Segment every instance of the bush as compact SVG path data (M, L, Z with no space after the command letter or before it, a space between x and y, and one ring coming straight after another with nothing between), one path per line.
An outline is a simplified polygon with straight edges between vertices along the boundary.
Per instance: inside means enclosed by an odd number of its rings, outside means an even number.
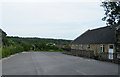
M23 47L19 45L14 46L4 47L3 46L2 53L2 58L7 57L16 53L19 53L24 51Z
M35 46L34 49L36 51L60 51L63 50L59 47L54 45L51 45L43 43L37 43L33 46Z
M64 45L66 46L61 49L64 51L71 51L71 46L69 45Z
M22 45L25 51L29 51L32 47L32 45L30 43L23 41L20 43L21 47Z

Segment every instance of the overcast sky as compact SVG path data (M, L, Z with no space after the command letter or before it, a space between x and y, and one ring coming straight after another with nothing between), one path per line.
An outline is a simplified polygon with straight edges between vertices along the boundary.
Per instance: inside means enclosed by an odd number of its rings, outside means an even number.
M67 39L74 39L86 31L86 30L91 29L97 28L105 26L105 22L102 21L101 18L104 17L104 11L102 7L100 7L100 1L96 1L92 0L91 2L84 1L78 2L78 0L73 1L73 0L68 1L66 0L60 0L62 1L58 0L58 2L51 0L51 2L46 0L45 0L42 2L40 2L36 0L32 1L34 0L17 0L19 1L12 0L11 1L3 0L5 1L1 3L0 6L2 6L0 9L0 16L2 16L0 20L0 24L3 30L10 36L30 37L35 37L48 38Z

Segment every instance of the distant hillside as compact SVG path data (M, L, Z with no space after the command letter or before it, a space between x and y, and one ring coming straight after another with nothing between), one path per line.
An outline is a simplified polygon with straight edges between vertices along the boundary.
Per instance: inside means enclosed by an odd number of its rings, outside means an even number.
M14 41L18 43L22 41L28 42L32 44L37 43L52 43L60 45L65 45L69 44L72 40L68 40L58 39L53 39L41 38L37 38L31 37L31 38L17 37L13 37L7 36L7 38Z
M0 32L2 35L2 39L3 45L7 46L5 45L9 46L14 44L12 43L20 44L22 42L26 42L30 44L42 43L49 44L47 43L51 44L62 45L66 45L70 44L70 43L72 40L56 39L43 38L31 37L28 38L24 37L19 37L11 36L7 36L6 32L1 29L0 28Z
M68 48L71 41L71 40L55 39L39 38L33 37L29 38L21 37L7 36L6 32L4 32L1 28L0 31L0 41L1 39L0 44L0 53L2 53L2 55L0 55L0 58L8 57L8 56L18 53L25 51L40 51L55 52L61 52L67 48ZM2 44L1 42L2 40ZM2 52L1 50L2 48Z

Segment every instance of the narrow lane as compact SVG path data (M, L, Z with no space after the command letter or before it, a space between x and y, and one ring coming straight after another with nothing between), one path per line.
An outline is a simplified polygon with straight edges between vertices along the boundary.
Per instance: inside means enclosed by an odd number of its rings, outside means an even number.
M59 52L27 52L25 53L21 53L17 55L10 58L6 59L2 61L2 74L5 75L117 75L118 73L118 65L116 64L106 62L98 61L90 59L86 59L81 57L77 57L63 54Z

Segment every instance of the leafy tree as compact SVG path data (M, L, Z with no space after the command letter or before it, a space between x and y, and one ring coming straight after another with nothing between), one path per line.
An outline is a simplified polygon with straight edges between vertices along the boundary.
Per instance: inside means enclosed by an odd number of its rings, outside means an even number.
M105 13L105 17L101 19L104 21L107 21L107 25L109 25L120 24L120 1L113 2L109 0L108 2L108 0L101 3L103 4L101 5L104 9Z
M66 51L70 51L71 50L71 46L69 45L65 45L62 49Z
M25 51L29 51L32 47L33 46L29 43L24 41L21 41L20 43L21 47L22 45Z
M61 51L61 48L57 46L44 43L36 43L35 42L34 47L35 45L34 50L39 51L51 51L49 50L56 51Z

